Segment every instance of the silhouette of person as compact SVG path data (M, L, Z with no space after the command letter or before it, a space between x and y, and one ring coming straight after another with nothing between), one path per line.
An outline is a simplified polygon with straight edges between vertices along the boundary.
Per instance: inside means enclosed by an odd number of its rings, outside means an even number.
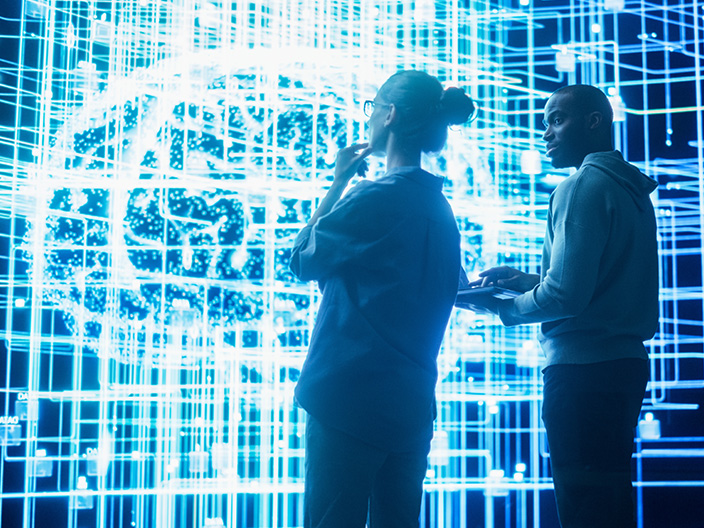
M300 280L317 280L323 295L307 354L295 392L297 403L307 411L305 481L305 527L363 528L368 517L372 527L417 527L435 413L436 358L455 298L461 271L459 230L452 209L442 193L443 179L421 169L421 153L439 151L446 142L448 125L465 123L474 110L473 101L459 88L444 89L436 78L419 71L401 71L390 77L364 109L368 119L368 141L343 148L337 155L333 184L308 223L299 233L292 251L290 268ZM387 173L375 181L362 180L341 197L352 176L366 170L365 158L372 154L386 157Z
M630 528L636 526L632 496L631 467L634 433L648 378L647 352L643 343L656 333L658 318L658 262L655 215L649 195L658 184L627 162L612 146L611 129L613 114L607 96L597 88L587 85L570 85L557 90L548 101L544 110L546 152L555 168L576 167L577 171L558 185L550 199L540 276L503 266L480 272L481 279L471 284L492 284L526 293L514 299L495 301L488 308L498 314L505 326L541 322L540 342L546 356L542 417L547 433L558 514L563 528Z

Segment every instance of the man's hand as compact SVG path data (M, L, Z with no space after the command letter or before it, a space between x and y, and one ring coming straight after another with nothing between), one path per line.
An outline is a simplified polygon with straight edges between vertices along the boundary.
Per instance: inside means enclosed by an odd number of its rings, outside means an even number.
M479 273L480 279L470 283L471 287L495 285L504 288L522 292L526 292L534 288L539 282L539 276L535 274L528 274L514 268L507 266L500 266L485 270Z

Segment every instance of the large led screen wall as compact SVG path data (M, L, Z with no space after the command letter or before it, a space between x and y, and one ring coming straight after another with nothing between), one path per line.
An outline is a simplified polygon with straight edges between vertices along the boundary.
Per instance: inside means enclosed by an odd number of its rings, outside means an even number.
M445 192L456 213L468 275L501 262L536 272L543 237L548 196L567 172L552 169L544 155L541 120L545 98L560 85L577 82L596 84L610 96L615 112L616 148L661 185L654 198L659 223L661 318L659 334L650 342L651 376L633 456L640 527L695 527L704 516L704 452L701 235L704 176L701 85L703 8L698 2L602 0L589 1L273 0L13 0L1 3L0 82L1 337L0 356L0 521L7 527L302 527L304 413L293 402L293 391L306 350L320 296L316 285L298 282L287 269L291 244L330 183L336 150L366 136L362 104L397 69L421 68L469 92L481 108L473 123L451 130L447 149L423 161L430 170L446 176ZM457 310L452 316L439 359L438 410L421 521L427 527L557 527L541 412L541 355L534 325L505 329L494 317Z

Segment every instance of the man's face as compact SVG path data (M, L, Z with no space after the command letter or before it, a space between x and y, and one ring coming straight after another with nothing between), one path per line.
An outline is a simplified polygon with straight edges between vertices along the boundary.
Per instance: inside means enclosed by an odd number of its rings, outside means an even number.
M544 122L546 129L542 139L547 142L547 155L551 160L551 164L556 168L579 167L588 152L589 130L587 117L577 109L573 102L571 94L554 94L548 101L544 110Z

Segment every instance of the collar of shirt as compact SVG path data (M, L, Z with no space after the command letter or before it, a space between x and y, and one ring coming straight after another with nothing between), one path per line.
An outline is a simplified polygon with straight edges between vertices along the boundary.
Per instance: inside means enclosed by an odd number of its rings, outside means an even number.
M404 166L400 167L397 167L387 172L384 177L394 177L399 176L408 178L420 184L435 190L441 190L443 185L444 179L434 175L417 166Z

